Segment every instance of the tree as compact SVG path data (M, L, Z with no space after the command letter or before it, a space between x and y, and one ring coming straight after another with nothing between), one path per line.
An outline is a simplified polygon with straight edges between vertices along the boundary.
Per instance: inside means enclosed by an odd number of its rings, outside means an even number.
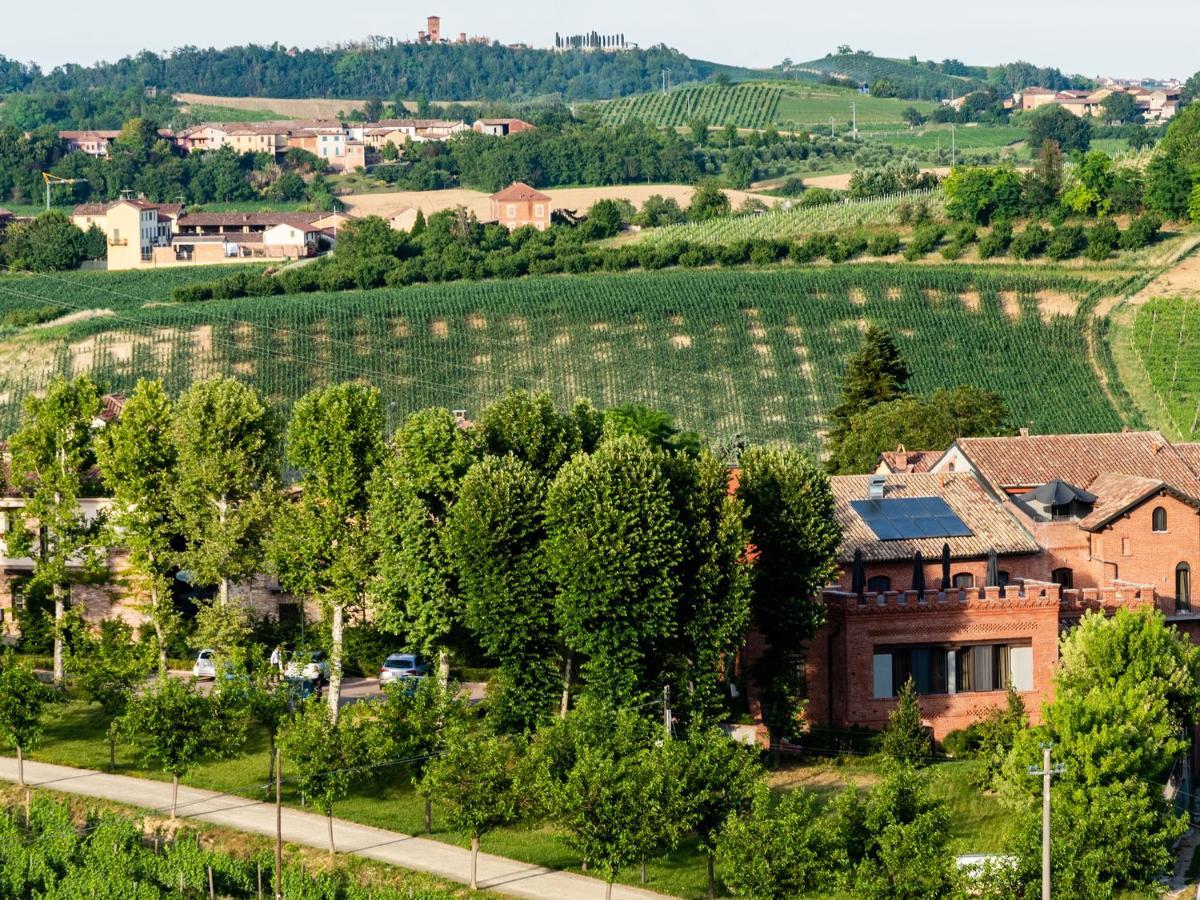
M946 211L950 218L986 226L994 219L1009 220L1020 212L1022 189L1021 177L1012 167L990 167L956 167L942 184L947 198Z
M73 224L67 215L58 211L47 211L28 223L19 223L9 228L4 242L0 246L4 260L11 268L45 272L78 268L87 256L87 243L83 232Z
M764 718L774 741L793 734L797 726L796 685L792 683L795 658L823 621L823 611L816 594L837 576L837 551L842 536L834 515L834 501L828 478L803 452L778 448L751 448L742 455L738 497L747 505L751 539L757 554L753 571L752 622L765 641L765 651L751 673L763 692Z
M1023 196L1023 204L1026 210L1036 214L1049 210L1057 206L1062 190L1063 180L1063 154L1057 142L1050 140L1044 140L1041 146L1036 164L1024 175Z
M197 618L211 617L214 631L226 642L235 639L240 627L240 611L229 603L230 585L261 571L263 544L276 504L278 457L278 429L274 415L257 391L229 377L194 383L177 401L170 431L177 455L176 505L186 543L179 559L195 584L217 587L217 601L201 611ZM218 645L213 648L224 653L234 648Z
M517 459L525 462L541 475L551 477L574 455L582 449L594 449L594 440L585 447L584 437L577 414L557 412L550 393L531 394L522 390L512 390L485 408L480 423L481 444L487 453L496 456L511 454Z
M716 843L726 885L738 896L764 900L775 900L825 892L832 883L835 860L830 836L820 821L815 796L803 789L788 790L776 804L767 785L760 783L754 789L751 809L730 816Z
M1123 124L1136 122L1140 120L1140 114L1135 100L1131 95L1122 91L1117 91L1110 94L1102 100L1103 115L1105 120L1111 124Z
M227 717L217 697L200 694L193 681L161 676L149 687L130 701L123 715L111 725L115 733L135 746L144 764L158 767L172 776L171 817L176 817L179 780L205 758L233 754L240 744L243 734L236 726L236 718Z
M72 382L59 378L51 383L44 397L30 395L24 400L22 424L9 440L10 459L9 484L25 496L23 527L16 523L9 536L9 550L15 557L28 556L33 559L32 585L49 588L53 594L55 628L53 674L54 684L61 685L63 678L63 647L62 624L72 580L81 574L98 576L103 569L102 516L89 517L77 502L91 483L91 471L94 461L92 424L101 409L98 387L85 375Z
M1047 141L1054 141L1065 154L1075 151L1086 152L1090 146L1092 130L1090 122L1073 114L1058 104L1049 104L1030 114L1027 121L1029 135L1028 140L1031 151L1040 154L1043 144Z
M1197 183L1193 188L1189 197L1189 217L1193 223L1200 223L1200 183Z
M634 220L635 224L650 228L673 224L679 224L686 221L687 216L674 198L665 198L660 195L656 194L646 199Z
M897 705L889 714L889 721L880 739L880 752L885 756L901 764L916 768L924 765L933 750L928 732L922 722L919 700L914 682L911 676L905 683L897 697Z
M907 106L901 113L901 117L911 128L915 128L925 123L925 118L914 106Z
M74 685L85 699L98 703L111 722L124 713L136 687L144 681L152 667L142 646L135 642L132 628L120 619L104 619L95 634L86 633L70 655ZM115 749L117 734L110 728L107 735L110 753L110 768L115 768Z
M866 332L859 350L849 359L842 383L841 402L832 410L829 443L830 458L835 457L849 430L851 418L877 404L897 399L908 393L907 384L910 372L891 335L879 327L871 325Z
M364 608L364 591L371 565L368 541L368 486L385 453L383 409L378 390L349 382L316 389L297 401L286 431L287 460L301 474L300 497L280 514L268 546L282 586L290 592L315 598L329 614L331 647L328 699L331 717L336 721L340 702L345 611Z
M174 501L178 454L171 438L172 407L161 382L140 380L118 416L97 435L95 444L98 467L114 501L109 520L114 532L111 539L129 549L128 567L141 578L146 593L145 612L156 632L159 674L166 673L168 645L180 622L170 591L175 548L181 541L178 513Z
M543 550L545 530L542 512L546 494L546 480L527 463L511 455L488 457L471 467L460 486L458 499L447 518L445 539L466 603L466 621L487 653L501 663L501 691L496 700L500 720L506 727L529 731L551 713L556 682L557 630L554 619L554 587L548 575Z
M605 410L604 427L607 434L631 433L641 435L656 449L680 451L697 458L701 449L701 437L694 431L681 432L670 414L638 404L628 403Z
M469 885L471 890L477 890L477 861L481 838L496 828L514 820L518 813L514 784L517 755L512 737L460 729L448 736L444 751L427 766L419 786L421 795L436 800L445 808L450 828L471 838L471 871Z
M687 212L688 219L692 221L704 221L729 215L731 207L728 197L714 181L705 181L697 186L689 204Z
M329 853L334 854L333 811L335 803L346 796L352 784L354 771L359 766L364 755L362 741L364 730L351 713L335 719L326 705L314 698L303 704L294 717L284 725L280 738L282 762L295 768L297 782L303 797L319 809L326 816Z
M340 264L366 259L391 258L402 256L406 242L404 232L392 228L389 222L379 216L370 216L348 222L339 230L336 257Z
M1187 79L1181 92L1180 100L1182 104L1191 104L1200 98L1200 72L1197 72Z
M1173 119L1159 147L1162 153L1175 159L1184 168L1190 171L1194 171L1200 168L1200 104L1193 103Z
M678 568L683 550L681 528L672 515L669 487L656 456L643 439L623 435L603 442L592 454L580 454L562 467L549 489L546 505L546 555L549 572L559 587L556 602L558 620L568 647L588 657L582 668L590 693L614 703L632 702L645 688L644 667L656 646L670 634L679 581Z
M52 699L53 694L36 676L29 664L19 661L9 647L0 658L0 741L15 748L17 756L18 785L25 786L23 770L24 753L35 745L41 734L41 715L44 705Z
M1159 152L1146 167L1146 186L1144 198L1146 207L1167 219L1182 220L1188 216L1190 196L1193 187L1192 177L1182 159L1177 155ZM1192 108L1200 110L1200 105Z
M380 97L374 96L365 101L363 105L363 112L368 122L377 122L382 117L384 103Z

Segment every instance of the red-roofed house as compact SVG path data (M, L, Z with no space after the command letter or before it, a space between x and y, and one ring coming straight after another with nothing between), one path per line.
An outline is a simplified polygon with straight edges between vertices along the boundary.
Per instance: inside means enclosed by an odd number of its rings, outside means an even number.
M551 198L522 182L516 182L498 193L491 195L492 218L511 230L527 226L543 230L549 227L551 220Z

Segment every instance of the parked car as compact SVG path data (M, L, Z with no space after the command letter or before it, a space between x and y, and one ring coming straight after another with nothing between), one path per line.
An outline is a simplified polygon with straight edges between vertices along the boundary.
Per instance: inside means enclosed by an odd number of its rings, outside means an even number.
M304 701L312 697L319 699L322 695L322 686L320 682L301 676L293 676L284 678L281 688L286 692L288 710L293 711Z
M198 654L192 669L192 674L194 678L201 679L215 679L217 674L216 670L215 651L211 649L201 649Z
M329 676L329 667L325 654L321 651L302 651L296 653L286 665L285 674L288 678L301 677L316 681L327 681Z
M381 687L399 680L422 678L429 672L429 665L418 656L414 654L395 653L388 656L380 668L379 677L379 683Z

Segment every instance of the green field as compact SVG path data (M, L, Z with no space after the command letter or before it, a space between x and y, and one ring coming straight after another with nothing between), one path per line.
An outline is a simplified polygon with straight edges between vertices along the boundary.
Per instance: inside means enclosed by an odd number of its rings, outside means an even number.
M863 131L860 136L867 141L877 141L901 148L914 148L926 150L935 150L939 148L949 151L952 143L951 126L930 124L911 131ZM997 150L1025 141L1028 132L1020 127L973 125L969 126L958 126L953 132L953 143L959 150L972 150L976 149Z
M935 72L918 63L876 56L865 53L849 53L845 54L831 54L823 58L794 64L791 71L815 76L826 75L846 77L862 83L871 84L880 79L887 78L897 82L918 81L937 87L950 95L961 95L971 86L968 79Z
M128 390L140 376L162 377L173 392L199 378L230 373L255 384L283 409L309 389L332 380L364 379L381 387L393 424L414 409L434 404L475 410L511 387L550 390L562 403L584 395L603 407L634 401L664 409L715 442L741 433L753 440L787 440L816 450L844 368L868 321L891 329L915 372L913 387L920 392L964 383L995 390L1005 398L1015 421L1041 431L1105 431L1124 425L1090 367L1085 332L1088 301L1106 289L1087 278L1013 266L901 266L854 264L833 268L778 266L770 269L682 270L616 275L560 276L343 293L172 304L163 302L188 270L131 280L118 296L103 293L116 276L76 276L69 292L61 281L31 278L21 281L22 304L113 311L49 327L25 328L0 339L0 434L17 422L20 398L58 374L87 371L111 388ZM1050 316L1037 302L1050 295L1079 304L1078 314ZM14 282L0 279L0 292Z
M903 124L902 113L907 107L913 107L926 115L937 105L929 102L873 97L859 93L849 88L821 85L793 84L786 88L778 106L777 120L781 125L790 123L802 127L828 129L831 118L835 120L839 131L852 121L851 104L854 104L854 118L860 128Z
M601 108L605 125L616 126L635 120L661 127L676 127L686 125L697 119L704 119L711 125L733 125L740 128L764 128L775 120L783 90L781 86L760 82L748 82L729 85L684 86L666 93L656 92L623 98L605 103Z
M1163 412L1178 435L1188 441L1200 439L1200 302L1194 299L1156 298L1137 309L1130 338L1137 359Z
M186 107L189 118L198 122L218 122L222 123L276 121L288 119L289 117L270 110L247 109L208 104L190 103Z

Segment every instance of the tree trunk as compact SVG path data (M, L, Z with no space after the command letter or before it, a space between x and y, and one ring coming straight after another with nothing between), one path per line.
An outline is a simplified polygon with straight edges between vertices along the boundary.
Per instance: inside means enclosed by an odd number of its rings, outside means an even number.
M177 799L179 782L179 778L178 774L172 774L172 790L171 813L171 817L174 821L176 817L177 809Z
M331 721L338 722L340 694L342 682L342 666L344 627L344 607L340 604L335 604L332 609L331 632L331 648L329 664L329 683L328 698Z
M25 783L23 771L23 751L21 746L17 744L16 752L18 775L18 786L25 787Z
M53 648L53 682L56 687L61 687L64 678L63 642L61 632L65 610L65 604L62 585L55 584L53 588L55 633Z
M225 577L219 580L218 589L218 594L219 602L222 608L226 607L229 599L229 581Z
M327 820L327 826L329 847L329 851L332 856L335 852L332 809L329 809L326 814Z
M431 834L432 810L432 803L431 799L427 797L425 800L424 823L426 835Z
M562 694L560 708L560 719L565 719L568 713L572 680L573 651L568 650L565 655L563 679L562 684Z
M645 858L643 857L640 864L640 882L645 885L648 882L646 862Z
M165 634L162 623L162 614L159 608L159 602L158 579L153 574L150 578L150 607L152 615L152 621L158 644L158 667L160 676L166 676L168 672L168 655Z
M471 869L469 886L471 890L478 890L477 879L477 861L479 849L479 836L473 835L471 841Z
M606 887L605 896L606 900L611 900L613 887L613 883L611 880L606 882Z
M715 896L715 884L714 861L713 853L709 850L706 855L707 859L707 870L708 896L709 900L714 900Z
M448 652L443 648L438 651L437 663L438 679L439 683L443 688L447 686L449 681L449 659Z
M273 731L269 736L269 751L270 749L269 762L268 785L275 780L276 737Z

